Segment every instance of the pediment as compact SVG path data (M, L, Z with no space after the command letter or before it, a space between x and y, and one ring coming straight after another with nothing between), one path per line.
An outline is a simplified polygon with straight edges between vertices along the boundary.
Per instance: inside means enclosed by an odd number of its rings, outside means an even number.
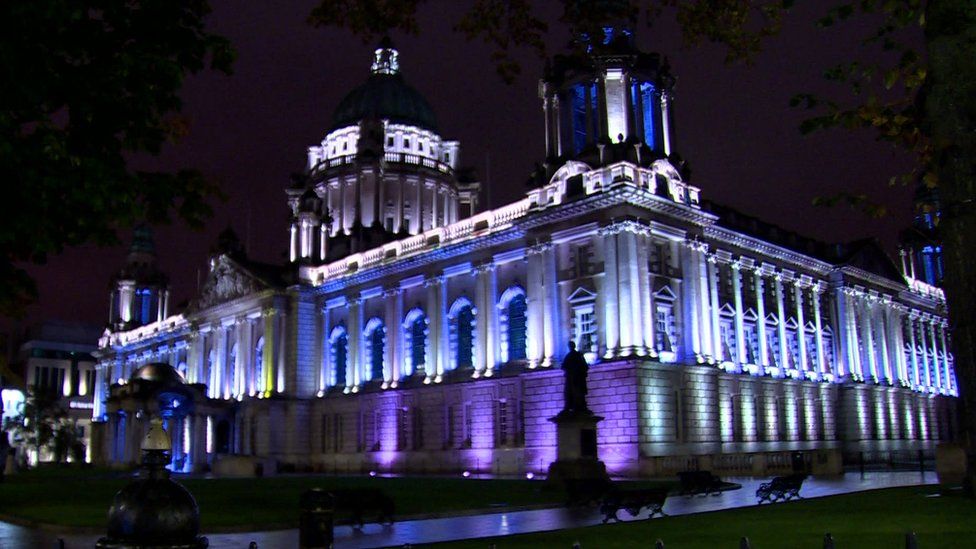
M574 303L587 301L591 301L596 299L596 293L584 287L580 286L581 287L576 288L568 298L569 303Z
M212 259L210 268L207 278L195 303L195 309L202 310L267 289L269 286L249 272L228 256L222 254Z

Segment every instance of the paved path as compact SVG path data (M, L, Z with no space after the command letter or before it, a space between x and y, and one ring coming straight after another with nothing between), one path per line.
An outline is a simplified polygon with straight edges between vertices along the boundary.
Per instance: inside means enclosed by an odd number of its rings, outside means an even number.
M462 539L548 531L601 524L602 517L596 510L587 508L554 508L548 509L399 522L391 526L369 524L360 532L346 526L336 527L336 549L351 549L424 544ZM866 474L863 480L857 472L834 478L810 478L804 483L801 494L805 499L880 488L937 483L935 473L901 472L875 472ZM764 479L731 477L727 480L741 483L744 488L717 496L693 497L670 497L663 510L669 515L681 515L756 505L755 490ZM251 541L256 541L260 549L285 549L298 547L298 531L289 530L209 535L210 547L216 549L245 549ZM0 546L4 549L46 549L56 547L58 535L0 522ZM63 535L66 549L91 548L99 536ZM619 515L625 521L646 519L645 513L633 519L624 511Z

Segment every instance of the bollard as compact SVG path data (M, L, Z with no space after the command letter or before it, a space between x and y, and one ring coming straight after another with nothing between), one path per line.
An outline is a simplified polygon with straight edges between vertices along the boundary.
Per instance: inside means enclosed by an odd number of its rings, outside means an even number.
M916 535L914 531L909 531L911 532L906 533L905 540L905 549L918 549L918 545Z
M326 549L331 548L334 540L333 530L334 500L332 495L319 488L313 488L303 492L300 499L299 548L304 549Z
M255 541L251 541L249 544L248 549L258 549L258 545Z
M924 477L925 473L924 456L923 450L918 450L917 453L919 466L919 470L920 474Z
M826 533L824 537L823 545L823 549L835 549L834 540L830 533Z
M665 549L665 546L663 540L659 539L657 539L655 543L655 549Z
M865 469L864 452L862 451L860 452L859 453L859 461L860 475L861 479L865 479Z
M744 536L740 539L739 549L751 549L751 545L749 540L748 537Z
M581 546L579 541L575 541L573 545L572 544L572 549L581 549Z

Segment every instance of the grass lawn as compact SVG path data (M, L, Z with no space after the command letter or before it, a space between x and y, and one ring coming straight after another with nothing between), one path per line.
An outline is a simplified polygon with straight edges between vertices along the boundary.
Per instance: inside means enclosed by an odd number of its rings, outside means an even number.
M394 499L398 516L562 502L565 497L562 493L544 490L542 482L522 480L482 480L455 478L416 477L406 478L309 476L284 476L253 479L176 479L194 495L200 509L203 532L232 527L261 528L271 526L297 526L299 495L308 488L379 488ZM0 486L0 513L43 523L74 527L105 527L108 508L115 493L132 478L107 470L45 468L9 476Z
M598 526L539 534L513 536L440 544L435 547L484 549L493 543L500 549L550 547L568 548L578 541L582 549L652 548L656 539L664 540L666 548L737 548L741 536L749 536L752 548L800 548L821 549L825 532L832 533L837 548L868 548L899 549L904 547L904 534L913 529L918 535L919 548L976 548L976 502L957 494L939 497L935 487L913 487L881 490L724 511Z

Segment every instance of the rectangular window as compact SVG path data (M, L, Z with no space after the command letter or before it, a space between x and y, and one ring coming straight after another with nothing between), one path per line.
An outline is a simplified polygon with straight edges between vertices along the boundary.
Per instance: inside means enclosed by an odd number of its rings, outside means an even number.
M407 449L407 438L408 416L408 409L404 408L397 408L397 423L396 427L397 433L397 450L402 451Z
M322 414L321 419L320 447L320 451L323 453L327 452L329 437L329 418L327 414Z
M472 446L473 420L473 407L470 403L466 403L464 407L464 441L463 443L464 447L469 448Z
M336 453L341 452L343 447L343 441L342 432L343 426L342 415L337 413L333 418L334 423L332 435L333 435L333 448Z
M418 407L413 408L412 421L412 445L414 450L420 450L424 447L423 410Z
M506 400L503 399L498 401L497 405L498 437L498 446L504 446L508 445L509 437L508 406Z
M455 415L456 411L454 406L448 406L445 411L445 435L444 444L445 448L452 448L455 443L455 430L456 426Z

